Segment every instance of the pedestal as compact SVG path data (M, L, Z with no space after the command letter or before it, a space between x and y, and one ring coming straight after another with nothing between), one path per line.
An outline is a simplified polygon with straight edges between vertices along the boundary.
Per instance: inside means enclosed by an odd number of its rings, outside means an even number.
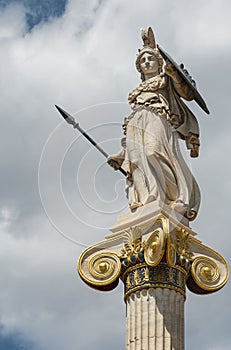
M124 298L126 305L126 350L184 350L184 303L186 296L186 286L193 292L200 294L207 294L215 292L224 286L228 279L229 271L225 259L218 253L202 244L199 240L195 238L196 234L189 226L189 222L178 213L152 203L134 213L129 213L120 217L118 224L111 229L112 234L103 241L85 250L78 259L78 271L80 276L86 284L95 289L106 291L115 288L121 278L124 284Z

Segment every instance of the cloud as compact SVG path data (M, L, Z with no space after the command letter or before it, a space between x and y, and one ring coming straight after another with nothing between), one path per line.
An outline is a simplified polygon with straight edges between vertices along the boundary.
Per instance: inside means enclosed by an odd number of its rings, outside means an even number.
M66 0L42 0L38 1L28 0L2 0L0 4L0 8L7 8L7 9L20 6L24 13L25 19L25 31L31 31L36 25L52 20L52 18L61 16L65 12Z
M8 7L1 9L0 7L1 31L0 38L2 46L3 45L8 45L6 44L10 43L10 40L16 36L20 35L24 32L25 28L25 15L23 7L19 4L15 3L17 4L6 6Z
M65 12L62 16L36 26L28 33L26 27L26 9L16 3L0 10L0 46L1 130L0 149L2 174L1 179L0 218L0 262L1 266L0 319L5 335L20 334L33 344L29 349L91 349L123 348L125 341L125 306L122 300L122 285L112 292L104 294L95 292L82 283L76 273L76 260L83 248L73 243L77 241L86 245L102 240L109 232L108 228L114 225L119 211L126 211L123 177L103 165L104 159L74 130L63 121L53 105L57 104L74 114L80 125L94 137L108 153L115 153L120 146L121 123L130 110L126 104L127 93L139 82L139 76L135 70L134 63L136 53L141 44L139 29L150 25L155 29L158 42L179 61L183 61L196 81L211 111L211 116L207 117L194 103L189 103L200 122L202 147L200 158L191 162L192 169L201 187L203 203L198 218L192 226L199 233L198 238L229 258L230 237L227 231L229 214L230 182L230 164L228 155L230 146L229 90L230 62L230 27L229 20L230 4L226 1L210 1L187 3L180 1L148 1L144 3L127 1L72 1L67 2ZM229 322L229 284L221 292L207 297L199 297L189 293L186 305L187 347L209 349L229 349L230 339L228 328ZM39 195L40 190L48 218L45 213ZM38 186L38 171L40 163L40 182Z

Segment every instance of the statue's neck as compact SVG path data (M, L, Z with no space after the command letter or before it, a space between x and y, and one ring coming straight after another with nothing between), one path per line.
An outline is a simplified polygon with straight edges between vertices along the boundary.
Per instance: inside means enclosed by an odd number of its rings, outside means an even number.
M144 73L144 81L148 80L154 77L159 75L159 72L155 72L157 73L149 74L145 75Z

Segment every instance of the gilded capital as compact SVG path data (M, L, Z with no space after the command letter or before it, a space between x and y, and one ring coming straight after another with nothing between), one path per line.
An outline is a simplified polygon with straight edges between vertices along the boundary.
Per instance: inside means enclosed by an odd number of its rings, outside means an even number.
M196 233L187 226L182 223L174 221L166 214L161 213L154 218L147 221L145 226L138 224L126 227L117 234L112 235L108 237L103 241L93 246L86 249L80 256L78 262L78 272L83 281L92 288L104 291L110 290L116 287L120 278L125 286L125 296L134 291L151 287L167 288L177 290L185 296L185 291L186 285L190 291L199 294L208 294L216 291L220 289L226 284L229 274L229 269L226 260L218 253L212 249L202 244L199 240L195 238Z

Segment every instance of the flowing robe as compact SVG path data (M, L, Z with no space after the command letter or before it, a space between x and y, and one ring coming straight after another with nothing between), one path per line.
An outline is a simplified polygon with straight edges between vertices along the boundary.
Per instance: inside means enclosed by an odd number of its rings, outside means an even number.
M198 211L200 203L200 192L197 184L182 156L179 148L178 139L184 139L188 148L192 148L192 135L195 143L199 148L199 130L196 118L183 102L179 96L189 100L193 98L192 93L184 83L176 84L164 73L148 80L142 83L129 94L129 101L133 109L131 115L126 118L124 122L125 138L123 142L124 148L119 155L125 169L128 173L127 180L127 192L130 208L133 210L138 207L153 201L158 200L180 211L187 217L193 221Z

